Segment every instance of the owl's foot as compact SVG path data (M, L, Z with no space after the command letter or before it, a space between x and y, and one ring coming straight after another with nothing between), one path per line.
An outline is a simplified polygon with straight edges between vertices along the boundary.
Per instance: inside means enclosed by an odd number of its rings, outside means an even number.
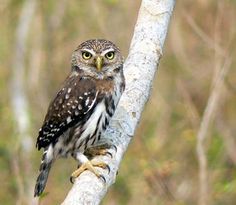
M117 149L115 145L111 145L107 143L99 145L92 147L88 148L85 152L85 155L89 157L90 158L101 155L103 156L106 155L110 155L108 156L113 157L112 153L109 151L107 150L113 148L114 148L116 152L117 150Z
M95 174L98 178L102 179L105 184L106 182L105 177L98 172L95 168L95 167L99 167L105 169L107 169L109 173L110 172L110 168L106 163L94 160L90 160L92 161L88 161L84 163L76 170L72 173L70 179L71 183L74 183L75 179L75 178L79 177L81 173L82 173L86 170L88 170Z

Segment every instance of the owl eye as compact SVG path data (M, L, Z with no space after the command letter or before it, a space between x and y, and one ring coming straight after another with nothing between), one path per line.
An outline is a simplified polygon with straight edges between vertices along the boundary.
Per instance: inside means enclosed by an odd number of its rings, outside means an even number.
M83 54L82 55L83 59L87 60L91 58L92 56L92 54L86 51L85 51L81 53Z
M107 59L112 60L113 59L115 55L113 51L111 51L107 53L106 52L105 56Z

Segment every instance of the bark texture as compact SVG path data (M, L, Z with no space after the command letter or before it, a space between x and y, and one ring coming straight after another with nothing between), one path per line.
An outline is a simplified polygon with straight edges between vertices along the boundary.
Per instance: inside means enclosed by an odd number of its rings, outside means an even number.
M130 47L129 54L124 65L124 70L126 81L126 89L121 99L114 117L108 129L105 134L104 138L113 142L113 144L117 146L117 151L113 150L109 150L114 154L112 158L108 156L98 157L97 158L107 163L111 169L110 174L105 170L98 170L106 177L106 184L105 184L88 171L82 173L75 183L62 204L62 205L99 204L109 188L115 181L117 170L118 172L119 165L131 139L134 135L136 127L140 119L143 108L149 97L153 79L157 70L167 32L169 22L175 2L174 0L142 0L137 22L135 28L133 38Z

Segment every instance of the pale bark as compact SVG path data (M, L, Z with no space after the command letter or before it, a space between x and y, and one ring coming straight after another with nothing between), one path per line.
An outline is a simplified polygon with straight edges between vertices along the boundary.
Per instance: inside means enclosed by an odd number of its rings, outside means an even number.
M98 169L106 177L106 184L103 183L101 179L96 178L93 174L88 171L82 173L75 183L62 204L67 205L94 204L99 204L109 188L115 181L117 170L130 141L134 135L136 127L140 119L143 108L148 99L151 90L152 82L156 72L162 52L164 41L166 37L169 22L175 2L174 0L143 0L140 9L136 26L135 25L134 35L131 43L128 57L125 62L124 67L126 82L126 89L122 97L114 117L104 137L108 140L112 141L117 148L117 151L111 150L113 154L113 157L106 156L97 158L107 163L112 170L108 174L106 170Z

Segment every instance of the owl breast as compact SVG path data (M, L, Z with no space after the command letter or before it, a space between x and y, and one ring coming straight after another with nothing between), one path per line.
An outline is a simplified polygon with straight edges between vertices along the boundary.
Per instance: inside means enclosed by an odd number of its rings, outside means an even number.
M78 151L82 153L88 148L97 144L101 138L101 134L105 131L110 121L110 120L114 113L120 98L123 92L124 88L121 82L114 82L114 88L113 92L105 92L102 100L98 102L94 109L91 111L91 115L88 114L89 117L84 121L78 123L73 127L68 130L64 135L60 137L58 143L57 142L54 150L56 155L62 156L66 156L69 154L75 156Z

